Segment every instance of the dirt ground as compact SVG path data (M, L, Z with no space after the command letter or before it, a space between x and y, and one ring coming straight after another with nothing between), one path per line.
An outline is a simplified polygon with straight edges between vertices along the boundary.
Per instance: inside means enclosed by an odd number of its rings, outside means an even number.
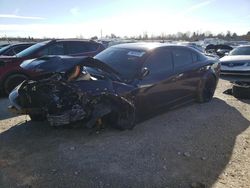
M190 187L197 188L209 187L216 188L250 188L250 100L240 101L231 96L222 93L230 87L230 83L220 80L214 99L210 103L200 104L195 103L161 114L139 124L131 131L119 131L112 129L106 129L98 133L90 134L89 130L83 128L71 129L62 128L58 129L52 128L46 123L31 123L27 117L23 116L14 117L7 112L8 100L0 97L0 188L20 187L25 188L50 188L63 187L67 188L80 187L104 187L125 188L129 187L186 188Z

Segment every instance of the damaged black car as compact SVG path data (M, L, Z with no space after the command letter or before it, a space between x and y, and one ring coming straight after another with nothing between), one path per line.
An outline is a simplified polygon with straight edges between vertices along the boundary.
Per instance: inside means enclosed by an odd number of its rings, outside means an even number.
M33 121L38 121L47 120L53 126L59 126L66 125L76 122L80 122L86 127L91 128L99 124L106 124L122 130L127 129L132 129L135 125L137 114L145 114L150 113L162 107L175 107L194 99L198 102L207 102L212 99L218 81L219 73L219 65L217 60L206 57L201 53L189 47L176 45L169 45L157 43L135 43L133 44L123 44L108 48L93 58L89 57L49 56L26 61L20 66L27 71L37 72L39 78L32 80L26 80L17 87L10 93L9 98L12 104L12 109L23 114L28 114Z

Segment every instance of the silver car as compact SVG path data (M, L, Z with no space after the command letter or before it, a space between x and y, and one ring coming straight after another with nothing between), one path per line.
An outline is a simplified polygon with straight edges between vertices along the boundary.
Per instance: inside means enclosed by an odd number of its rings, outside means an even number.
M245 45L247 46L240 46L231 51L228 55L220 59L221 65L221 77L227 79L232 80L230 81L237 80L241 80L250 81L250 45Z

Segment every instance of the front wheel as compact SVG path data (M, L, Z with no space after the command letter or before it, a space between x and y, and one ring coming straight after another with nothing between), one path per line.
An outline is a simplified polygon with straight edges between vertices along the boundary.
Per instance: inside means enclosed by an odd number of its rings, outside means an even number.
M198 98L197 101L201 103L205 103L211 101L213 97L216 87L216 81L215 77L212 77L212 76L208 78L204 81L198 94Z
M110 113L107 117L108 122L111 126L112 127L121 130L130 130L134 128L136 124L135 121L135 112L133 108L131 108L126 110L120 111L122 110L118 109Z
M44 114L29 114L29 116L31 120L32 121L37 122L41 121L45 121L46 119L46 115Z
M133 113L125 113L123 114L117 114L117 120L115 126L118 129L123 130L127 130L131 129L130 130L134 128L135 124L135 114Z
M4 86L3 90L4 88L4 93L8 95L15 87L25 80L29 79L28 78L26 75L22 74L15 74L8 76L5 80L3 86Z

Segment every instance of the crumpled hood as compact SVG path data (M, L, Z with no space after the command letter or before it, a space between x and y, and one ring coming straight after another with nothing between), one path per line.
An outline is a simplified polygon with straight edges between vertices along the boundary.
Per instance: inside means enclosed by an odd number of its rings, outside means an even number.
M45 56L40 58L27 60L25 61L20 65L23 69L28 70L39 72L52 73L66 72L78 65L90 67L95 67L100 69L106 72L111 73L118 75L118 73L113 69L111 67L100 61L91 57L82 56L82 57L61 56Z
M228 63L233 62L250 62L250 55L234 55L230 56L231 55L227 56L225 56L219 60L221 61L219 62L227 63L225 62L230 62Z

